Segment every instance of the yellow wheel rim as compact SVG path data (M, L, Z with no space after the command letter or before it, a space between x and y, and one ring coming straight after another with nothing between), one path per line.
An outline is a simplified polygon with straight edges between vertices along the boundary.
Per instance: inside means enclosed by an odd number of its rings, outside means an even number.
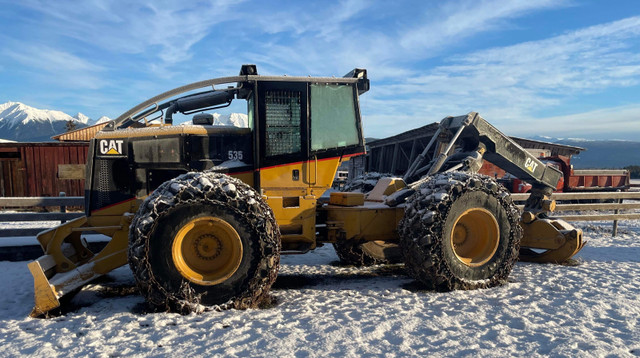
M234 274L240 265L243 253L243 246L237 231L227 222L215 217L206 216L191 220L179 230L174 239L172 247L172 257L174 265L183 277L192 282L202 285L213 285L223 282Z
M456 219L450 238L453 251L458 260L470 267L475 267L483 265L493 257L497 250L499 243L500 234L498 223L493 214L487 210L482 208L473 208L466 211Z

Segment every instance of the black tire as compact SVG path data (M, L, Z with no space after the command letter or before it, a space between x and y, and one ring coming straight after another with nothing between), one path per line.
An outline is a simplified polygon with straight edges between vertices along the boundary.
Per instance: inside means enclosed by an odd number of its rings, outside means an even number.
M518 255L522 230L519 224L520 211L513 203L507 190L492 179L483 175L452 172L437 175L423 185L408 199L404 217L399 226L400 242L405 258L405 264L410 275L430 289L441 291L447 291L455 289L472 289L493 287L505 283Z
M149 303L158 309L176 311L181 313L198 312L211 309L244 309L256 306L268 296L268 291L276 278L279 266L280 234L271 209L252 188L239 180L219 173L204 172L185 174L162 184L142 203L131 224L129 234L129 263L141 292ZM192 259L209 266L210 259L214 266L220 261L229 266L214 270L217 276L211 277L204 273L200 279L191 274L184 274L192 267L183 263L190 260L183 250L192 249ZM215 230L228 230L228 235L224 232L209 233L207 225L215 225ZM234 252L227 256L227 247ZM209 245L202 244L208 240Z
M381 241L374 241L362 243L354 241L341 241L333 244L335 250L341 262L346 265L363 266L368 266L382 264L393 264L403 262L402 252L397 243Z

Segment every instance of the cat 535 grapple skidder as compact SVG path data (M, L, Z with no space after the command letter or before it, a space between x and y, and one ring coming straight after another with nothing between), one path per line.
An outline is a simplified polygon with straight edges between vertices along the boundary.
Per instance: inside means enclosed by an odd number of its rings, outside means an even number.
M566 223L547 217L555 204L548 198L562 173L544 165L475 113L442 119L439 128L451 138L443 152L429 155L434 139L403 178L383 178L369 194L332 192L328 203L318 199L331 185L340 162L365 152L358 97L370 88L366 70L356 69L341 78L261 76L254 65L244 65L239 75L194 83L164 93L138 105L111 122L91 141L86 169L85 216L37 235L45 255L28 264L35 281L35 306L31 316L41 316L60 306L60 298L76 291L90 281L128 263L147 302L160 309L188 312L217 308L244 308L256 306L267 294L278 273L280 254L305 252L325 243L333 243L341 259L356 265L404 259L408 272L423 285L436 290L488 288L505 282L520 251L521 258L541 262L561 262L582 249L582 233ZM508 192L493 179L476 173L483 157L535 186L523 212L514 205ZM249 127L214 126L214 115L205 112L229 105L235 100L245 100ZM112 237L101 252L90 251L82 234L92 231ZM175 114L194 114L191 123L178 125L172 123Z

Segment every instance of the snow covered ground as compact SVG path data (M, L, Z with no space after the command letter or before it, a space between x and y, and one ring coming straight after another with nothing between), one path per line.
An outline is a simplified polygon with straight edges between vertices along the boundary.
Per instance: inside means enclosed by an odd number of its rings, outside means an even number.
M514 267L508 285L494 289L440 293L419 290L404 274L401 266L379 266L361 269L339 266L332 247L326 246L306 255L283 257L280 275L272 291L279 303L271 308L242 311L235 310L183 316L171 313L144 313L142 298L133 292L134 282L127 266L119 269L100 282L85 289L72 300L73 309L62 316L46 320L28 318L33 298L32 280L25 262L0 262L0 290L5 293L0 296L0 357L28 355L52 357L183 356L347 357L376 356L398 357L435 355L440 356L640 356L640 221L621 221L619 237L611 238L611 222L581 225L590 243L576 258L580 265L566 266L519 263Z

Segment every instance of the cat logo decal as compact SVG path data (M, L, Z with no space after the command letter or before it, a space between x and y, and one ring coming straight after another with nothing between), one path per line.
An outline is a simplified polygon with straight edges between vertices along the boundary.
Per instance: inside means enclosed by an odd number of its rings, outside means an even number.
M124 140L100 140L99 145L99 150L102 155L123 155L123 144Z
M533 173L537 167L539 165L531 158L527 158L525 162L525 166L529 171Z

